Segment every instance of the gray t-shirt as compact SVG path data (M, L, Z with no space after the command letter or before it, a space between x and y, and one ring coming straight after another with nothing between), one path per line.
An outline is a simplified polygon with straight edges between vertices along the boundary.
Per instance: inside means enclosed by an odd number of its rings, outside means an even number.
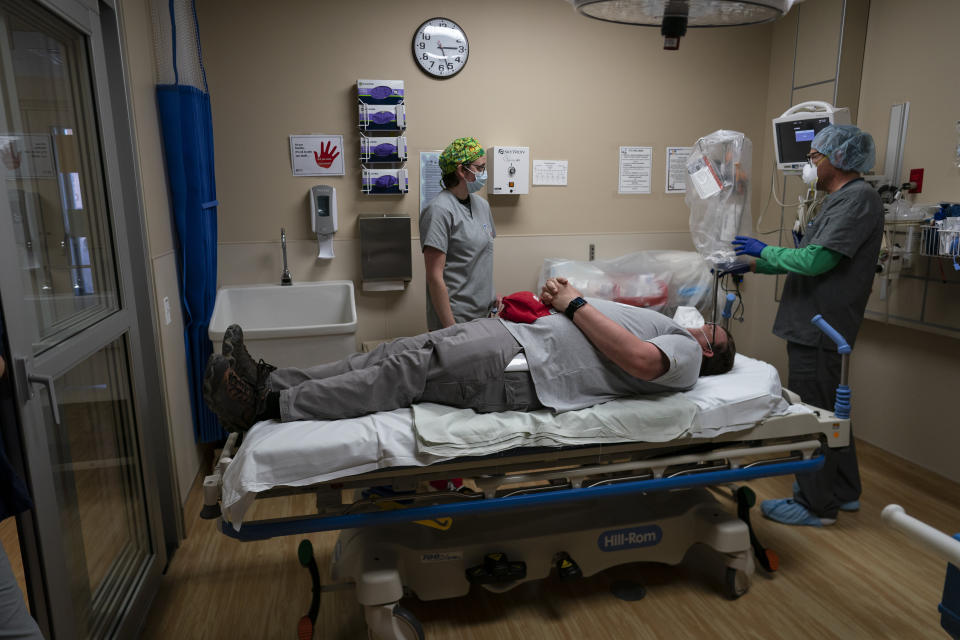
M526 324L501 321L524 349L538 398L543 405L559 412L584 408L617 398L658 392L690 389L698 379L702 353L699 343L684 329L667 316L651 310L589 297L587 301L604 314L640 338L656 345L669 359L669 369L663 376L651 381L643 381L628 374L594 347L576 325L563 314L554 314L538 318L534 323Z
M787 275L773 329L774 334L790 342L836 350L836 345L810 321L818 313L853 346L863 317L873 281L883 233L883 207L878 193L862 179L855 179L826 197L819 213L807 226L800 247L820 245L843 255L840 262L831 270L818 276L807 276L791 273Z
M460 323L488 316L495 299L493 280L493 241L496 233L489 205L485 199L473 194L469 195L470 207L464 206L449 190L443 190L428 205L422 214L419 223L422 249L428 246L444 252L446 256L443 278L446 285L455 322ZM435 330L442 327L433 305L428 288L427 295L427 316L428 330Z

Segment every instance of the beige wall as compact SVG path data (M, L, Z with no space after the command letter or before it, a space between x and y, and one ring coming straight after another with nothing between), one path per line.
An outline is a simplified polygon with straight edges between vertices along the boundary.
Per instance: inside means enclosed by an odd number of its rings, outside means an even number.
M774 364L783 375L786 370L786 356L783 344L769 333L776 311L775 295L776 278L746 277L741 287L745 304L743 327L732 326L740 351ZM764 124L772 129L771 119L780 115L789 105L793 80L793 68L800 11L793 11L773 25L766 87ZM759 230L758 237L769 244L780 244L781 217L785 221L786 215L771 197L774 187L779 198L783 198L783 181L773 174L774 153L771 135L766 135L764 144L756 144L754 151L754 199L760 193L761 206L753 208L755 230Z
M895 0L872 0L864 58L859 125L874 133L878 143L878 159L882 165L891 104L910 101L910 116L905 143L902 180L906 180L910 168L925 168L923 193L914 198L917 203L960 202L960 172L955 165L956 123L960 118L960 84L957 80L956 28L960 23L960 3L950 0L921 0L909 3L910 14L927 16L922 26L903 22L904 4ZM857 344L852 369L858 434L863 438L952 479L960 481L960 471L954 454L960 450L960 420L957 408L956 377L960 367L960 341L955 337L944 337L924 331L891 326L868 320ZM949 320L954 327L960 325L960 308L953 306ZM956 303L960 289L955 285L942 296ZM941 265L951 272L949 261Z
M220 230L220 283L277 282L280 273L279 228L286 227L293 280L358 279L357 215L371 213L401 213L414 218L414 281L404 294L358 294L361 341L425 330L424 284L417 232L418 186L404 197L360 196L355 82L359 78L404 79L407 95L410 184L419 185L418 152L440 149L456 136L476 135L484 145L527 145L534 159L564 159L569 161L569 187L531 187L530 195L489 197L499 236L496 245L496 287L501 294L533 287L544 256L587 257L589 241L597 242L597 257L609 257L651 245L645 234L657 233L656 246L689 249L688 210L681 196L664 194L664 147L691 144L702 135L723 127L745 131L758 148L764 144L767 63L771 26L690 32L678 52L664 52L658 30L603 23L581 17L563 0L496 1L448 4L422 0L401 3L382 1L360 4L304 1L271 5L261 2L199 3L198 14L213 108ZM422 21L440 14L457 20L467 32L472 51L465 70L450 80L432 80L417 69L411 55L412 34ZM291 176L288 135L298 133L343 134L347 153L346 176L321 180ZM307 214L306 190L321 181L338 188L340 227L332 263L317 262ZM618 146L652 145L655 156L652 195L617 195Z
M143 210L145 215L158 318L160 359L164 368L163 376L171 448L175 465L173 473L183 505L200 466L200 454L194 439L188 387L186 380L186 361L172 226L156 105L151 20L147 0L128 0L120 4L128 72L128 78L140 176ZM164 298L170 302L170 322L165 321Z
M860 122L865 128L877 132L878 160L881 165L885 151L890 105L910 101L910 116L904 152L902 180L907 180L909 168L925 168L923 192L916 202L960 201L960 174L955 163L956 137L955 126L960 117L960 84L958 80L956 47L952 46L960 20L960 3L950 0L917 0L910 3L910 14L928 16L923 25L911 26L903 22L903 3L892 0L872 0L867 43L864 59Z

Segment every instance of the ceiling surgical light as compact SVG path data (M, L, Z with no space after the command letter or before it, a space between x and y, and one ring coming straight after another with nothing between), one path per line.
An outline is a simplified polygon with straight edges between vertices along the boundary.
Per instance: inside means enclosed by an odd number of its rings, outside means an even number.
M785 15L791 7L803 0L569 0L578 12L588 17L611 22L644 26L659 26L664 37L664 49L675 50L679 48L679 41L689 28L751 25L773 21Z

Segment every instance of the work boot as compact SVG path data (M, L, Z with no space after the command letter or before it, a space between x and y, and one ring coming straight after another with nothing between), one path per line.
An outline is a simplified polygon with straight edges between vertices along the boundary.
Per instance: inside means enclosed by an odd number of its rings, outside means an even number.
M244 344L242 328L237 324L232 324L225 330L222 346L222 355L229 359L232 366L242 378L252 384L256 384L257 374L256 363L248 352Z
M203 393L206 404L219 418L224 427L230 431L246 431L257 421L257 417L266 410L266 384L259 385L246 381L232 365L230 359L220 354L211 354L204 374Z
M267 377L276 367L261 360L255 362L245 347L242 329L239 325L233 324L226 329L222 346L222 353L230 360L233 367L245 381L258 387L265 383Z

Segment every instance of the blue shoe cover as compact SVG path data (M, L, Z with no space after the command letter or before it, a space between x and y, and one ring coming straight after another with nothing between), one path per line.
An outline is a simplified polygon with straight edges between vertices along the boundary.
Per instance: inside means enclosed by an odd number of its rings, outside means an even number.
M860 504L859 500L854 500L849 502L843 503L839 506L839 510L843 511L852 512L860 510ZM794 495L799 494L799 484L795 481L792 486L792 490Z
M788 525L820 526L835 524L836 518L819 518L812 514L804 507L791 498L766 500L761 503L761 511L766 518Z

